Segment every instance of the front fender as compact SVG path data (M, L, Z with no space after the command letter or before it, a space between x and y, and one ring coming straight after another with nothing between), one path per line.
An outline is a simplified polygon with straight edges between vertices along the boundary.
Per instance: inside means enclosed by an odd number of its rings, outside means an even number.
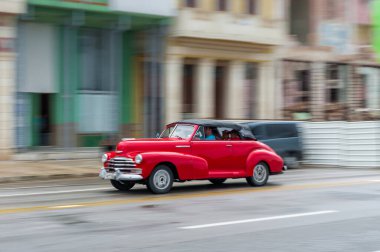
M144 152L140 153L143 157L143 162L137 166L142 168L142 175L144 179L148 178L152 171L158 164L163 163L169 163L173 164L176 168L180 180L200 179L208 177L208 164L206 160L197 156L186 154L171 152Z
M276 173L281 172L284 164L282 159L280 156L273 152L263 149L259 149L251 152L247 158L246 169L247 176L252 176L253 172L253 167L257 164L262 161L268 164L270 172L271 173Z

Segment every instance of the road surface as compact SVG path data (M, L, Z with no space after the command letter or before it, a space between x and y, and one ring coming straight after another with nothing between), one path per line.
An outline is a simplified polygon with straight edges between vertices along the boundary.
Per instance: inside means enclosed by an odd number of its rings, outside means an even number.
M0 251L174 251L346 251L356 251L371 252L380 251L380 170L372 169L310 169L292 169L282 175L270 177L267 186L258 188L248 186L244 179L228 180L223 186L216 186L206 181L200 181L176 184L171 192L165 195L154 195L147 191L145 186L139 185L128 192L119 192L112 188L108 181L102 181L98 178L57 180L40 182L9 183L0 185Z

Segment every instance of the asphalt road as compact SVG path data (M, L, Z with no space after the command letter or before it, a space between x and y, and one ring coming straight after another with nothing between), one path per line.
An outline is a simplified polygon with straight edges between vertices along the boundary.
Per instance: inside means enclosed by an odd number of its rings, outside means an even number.
M282 175L271 177L267 186L258 188L249 187L244 180L228 180L224 186L215 186L205 181L176 184L171 193L164 195L151 195L144 186L137 186L127 193L115 191L107 182L95 178L9 184L0 184L0 251L149 251L335 251L356 251L371 252L380 251L380 170L352 169L298 169L289 171Z

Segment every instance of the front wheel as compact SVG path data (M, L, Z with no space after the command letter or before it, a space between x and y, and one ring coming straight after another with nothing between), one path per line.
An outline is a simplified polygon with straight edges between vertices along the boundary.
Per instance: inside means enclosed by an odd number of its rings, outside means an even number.
M111 184L117 189L121 191L127 191L131 189L135 184L136 183L128 181L120 182L116 180L110 180Z
M172 187L174 179L173 173L170 168L164 165L158 165L153 171L149 177L149 178L147 182L147 187L152 193L157 194L162 194L166 193L170 191Z
M246 179L248 184L252 186L262 186L266 184L268 180L269 176L269 169L267 164L263 162L259 162L253 169L253 174L251 177L247 177Z

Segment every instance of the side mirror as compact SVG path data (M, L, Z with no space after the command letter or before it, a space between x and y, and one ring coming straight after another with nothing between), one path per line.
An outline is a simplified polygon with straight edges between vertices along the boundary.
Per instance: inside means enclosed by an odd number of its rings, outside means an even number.
M160 136L161 135L157 132L156 134L156 138L159 138Z

